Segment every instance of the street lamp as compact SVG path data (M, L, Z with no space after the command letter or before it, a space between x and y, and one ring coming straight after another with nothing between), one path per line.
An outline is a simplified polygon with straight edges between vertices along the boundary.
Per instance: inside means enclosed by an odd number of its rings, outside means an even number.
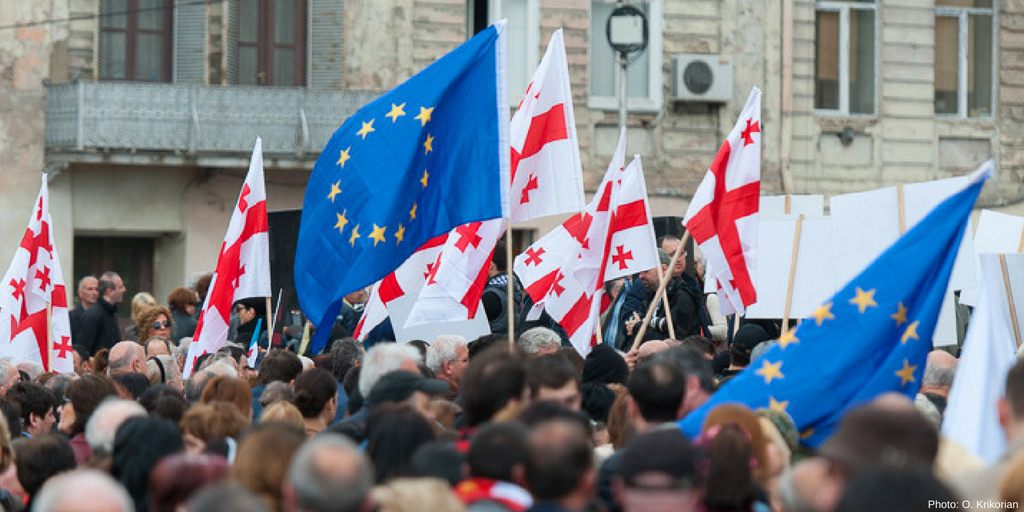
M638 7L620 1L612 11L606 23L606 35L609 43L616 55L616 59L620 66L619 85L618 89L620 104L620 130L626 126L627 106L627 66L641 56L648 43L648 21L645 13Z

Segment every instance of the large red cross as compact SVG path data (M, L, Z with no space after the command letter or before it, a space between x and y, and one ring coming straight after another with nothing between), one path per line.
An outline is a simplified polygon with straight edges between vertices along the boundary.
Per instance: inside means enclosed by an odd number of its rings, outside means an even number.
M520 160L531 157L541 151L547 143L568 138L563 104L559 103L546 112L533 117L531 121L521 152L511 148L511 174L513 182L517 171Z
M51 281L49 275L51 270L47 267L45 267L41 270L36 270L35 278L41 282L40 288L44 293L48 287L49 288Z
M70 337L65 336L61 336L60 342L55 342L53 348L58 351L57 358L61 359L65 359L67 357L66 353L73 351L72 343L71 345L70 341Z
M633 260L632 251L624 251L624 246L620 244L617 248L617 254L612 256L612 262L619 265L619 270L625 270L628 266L628 260Z

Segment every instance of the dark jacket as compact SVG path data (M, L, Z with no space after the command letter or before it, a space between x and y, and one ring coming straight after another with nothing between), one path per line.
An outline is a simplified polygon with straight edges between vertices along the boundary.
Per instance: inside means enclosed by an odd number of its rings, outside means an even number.
M665 293L667 297L675 331L675 337L680 340L692 334L701 334L701 323L700 306L702 297L700 293L690 287L684 285L679 278L673 278L668 283ZM660 307L655 313L644 336L644 340L664 339L669 337L669 331L664 308ZM643 307L645 313L654 297L654 290L648 290L645 296Z
M172 318L174 326L171 332L171 338L174 343L178 343L181 338L193 336L198 323L196 319L186 313L188 312L174 310L172 313Z
M101 296L81 317L80 332L77 338L72 341L76 345L81 345L86 348L91 355L104 348L108 349L121 340L121 335L117 319L117 305L109 303Z

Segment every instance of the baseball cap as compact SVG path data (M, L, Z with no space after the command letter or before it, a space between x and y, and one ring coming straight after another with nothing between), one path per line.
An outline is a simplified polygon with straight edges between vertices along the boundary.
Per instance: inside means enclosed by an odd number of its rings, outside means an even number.
M446 381L438 379L428 379L408 371L398 370L384 375L372 389L367 402L371 407L384 402L400 402L406 400L416 391L420 391L432 395L444 393L450 388Z

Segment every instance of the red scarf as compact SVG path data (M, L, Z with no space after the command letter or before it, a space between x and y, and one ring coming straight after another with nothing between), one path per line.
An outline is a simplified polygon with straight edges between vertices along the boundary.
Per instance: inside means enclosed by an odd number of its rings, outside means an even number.
M533 505L533 500L528 491L511 483L483 478L470 478L458 484L454 489L455 494L467 507L478 501L490 501L497 502L514 512L524 512Z

